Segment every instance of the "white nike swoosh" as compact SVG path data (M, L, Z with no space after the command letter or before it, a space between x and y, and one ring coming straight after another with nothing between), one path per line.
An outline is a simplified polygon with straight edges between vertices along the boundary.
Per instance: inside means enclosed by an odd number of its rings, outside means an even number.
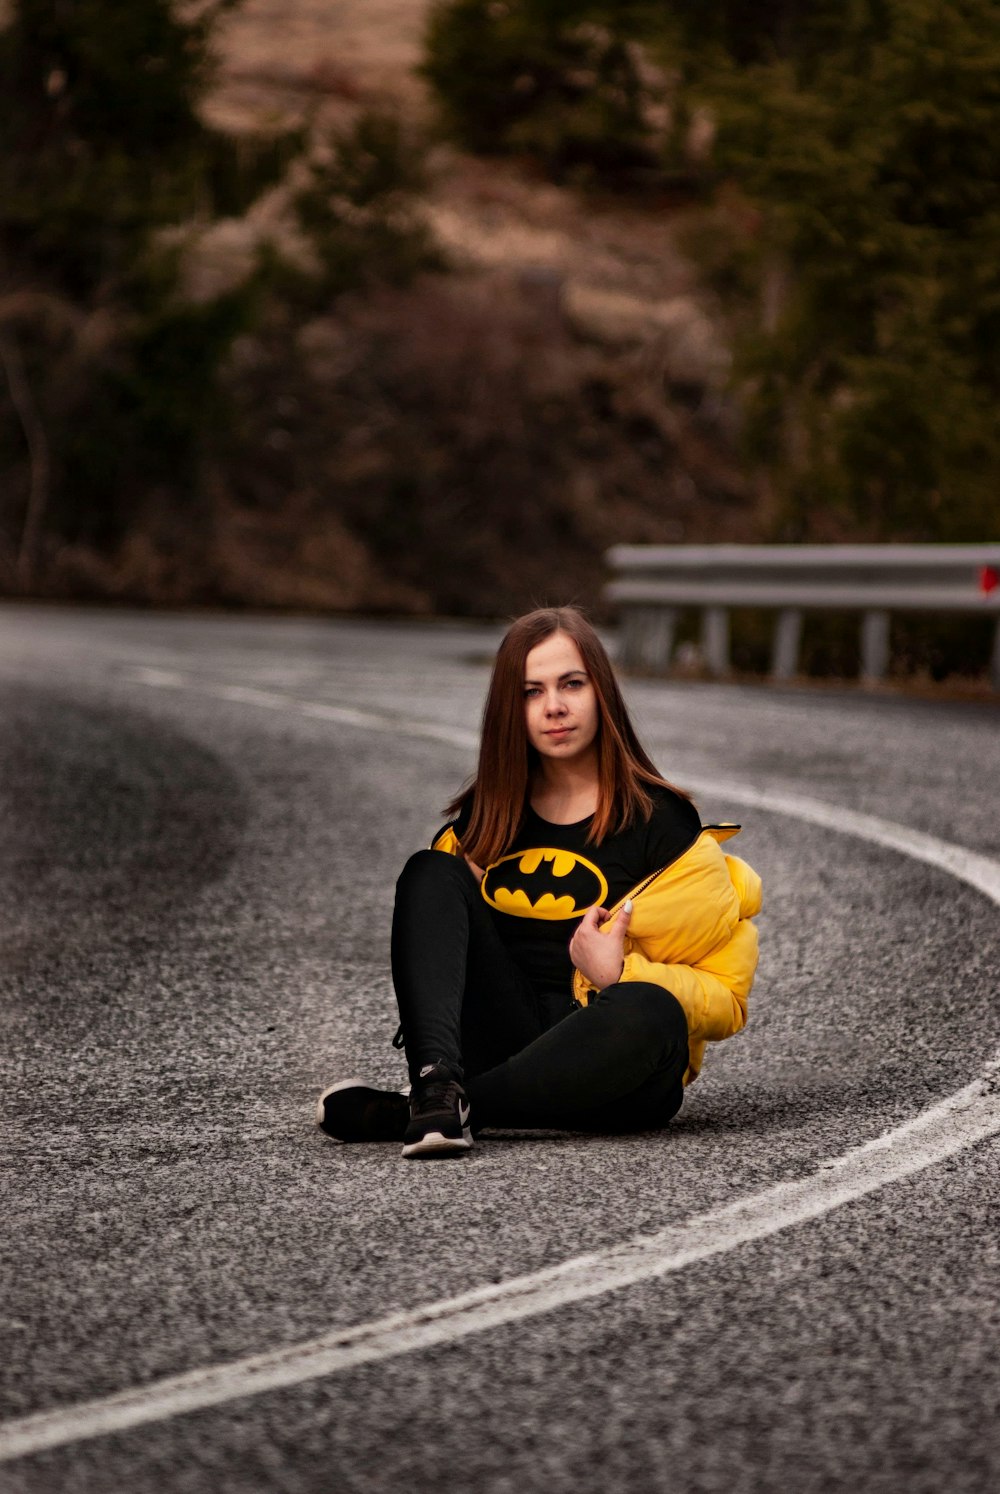
M468 1120L471 1112L471 1107L468 1105L462 1105L460 1101L459 1110L460 1124L464 1127Z

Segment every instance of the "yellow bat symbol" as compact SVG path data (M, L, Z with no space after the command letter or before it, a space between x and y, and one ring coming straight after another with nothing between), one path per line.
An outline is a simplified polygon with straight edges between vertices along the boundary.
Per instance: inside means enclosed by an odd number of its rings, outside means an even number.
M607 882L600 869L584 857L560 848L538 847L512 853L489 866L481 884L483 897L497 910L514 916L557 921L581 916L590 906L603 902L607 894Z

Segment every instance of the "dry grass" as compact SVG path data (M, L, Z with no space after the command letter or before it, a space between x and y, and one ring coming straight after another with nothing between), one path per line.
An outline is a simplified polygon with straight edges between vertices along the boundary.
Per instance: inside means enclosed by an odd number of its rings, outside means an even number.
M242 437L216 468L210 524L195 536L152 516L136 526L113 556L67 547L55 557L50 584L58 594L120 597L168 604L187 600L330 609L501 614L561 595L597 603L603 578L602 552L611 542L756 537L756 502L729 451L725 401L714 394L726 373L727 351L691 266L676 247L676 212L590 197L547 183L516 162L480 161L447 145L432 149L425 215L454 273L343 300L304 327L266 332L235 351L232 375ZM367 105L392 103L417 126L429 116L430 102L416 73L427 0L246 0L219 33L220 75L207 114L229 130L299 122L345 124ZM263 227L286 248L281 221L266 204L247 220L216 225L190 254L191 290L206 294L244 275L255 234Z
M457 267L487 271L552 271L562 279L564 301L579 333L626 346L647 340L668 350L674 328L680 356L697 360L696 378L725 373L725 353L705 318L696 275L676 244L677 215L664 206L642 208L618 199L601 202L535 178L517 163L483 162L442 146L432 153L428 214L437 239ZM229 18L219 40L224 67L209 112L228 127L254 127L269 120L338 123L364 104L392 103L416 123L429 117L432 106L416 73L428 0L249 0Z
M430 0L248 0L226 20L218 38L223 70L212 108L213 116L232 127L258 123L261 119L300 117L337 98L375 100L392 99L415 110L423 105L423 87L413 74L420 54L421 35Z

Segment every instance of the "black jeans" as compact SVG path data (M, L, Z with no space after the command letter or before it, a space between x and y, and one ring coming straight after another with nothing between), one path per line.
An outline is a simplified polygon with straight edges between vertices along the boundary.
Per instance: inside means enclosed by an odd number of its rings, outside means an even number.
M429 849L411 855L397 881L391 943L392 970L411 1082L425 1064L444 1061L463 1078L476 1126L484 1127L578 1129L605 1133L664 1127L681 1106L688 1051L686 1018L678 1000L659 985L626 981L606 988L585 1008L576 1005L569 990L557 997L536 992L505 946L482 899L475 876L462 858Z

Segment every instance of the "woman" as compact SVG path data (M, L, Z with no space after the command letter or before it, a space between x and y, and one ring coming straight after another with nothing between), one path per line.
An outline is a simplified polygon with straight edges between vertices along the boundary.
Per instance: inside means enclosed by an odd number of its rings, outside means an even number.
M699 1070L706 1041L725 1038L742 1028L757 957L757 932L748 919L760 909L760 879L748 866L719 847L739 826L702 826L688 795L662 778L638 741L606 652L592 626L576 607L538 609L514 621L499 647L485 704L477 775L445 810L456 817L438 832L430 848L411 855L397 881L391 940L391 963L411 1084L409 1098L349 1080L330 1087L317 1103L323 1131L343 1141L402 1141L404 1158L459 1153L483 1127L579 1129L604 1133L665 1127Z

